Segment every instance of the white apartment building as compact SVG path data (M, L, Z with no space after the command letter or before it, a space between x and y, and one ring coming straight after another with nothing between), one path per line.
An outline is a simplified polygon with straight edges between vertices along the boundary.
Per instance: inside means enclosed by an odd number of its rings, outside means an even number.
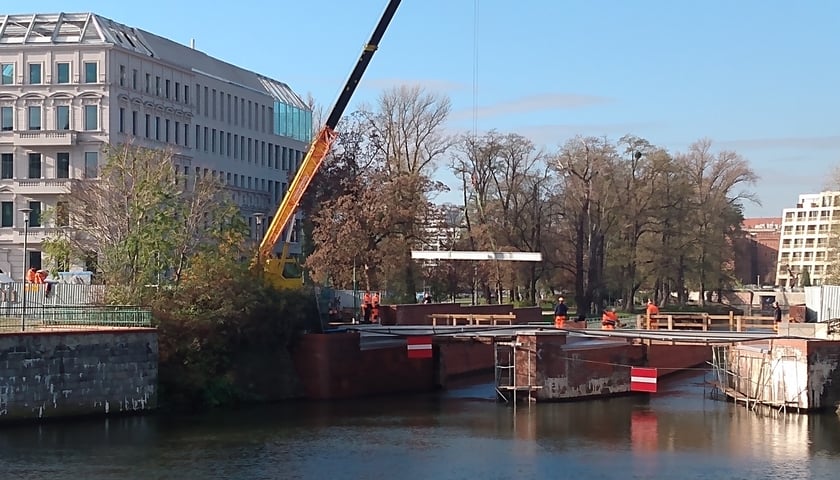
M224 183L251 223L254 239L260 235L254 214L264 214L262 230L270 221L308 147L312 128L312 111L286 84L238 67L162 37L89 13L0 15L0 270L19 280L23 276L24 208L32 208L28 232L29 264L38 268L41 264L40 242L57 228L40 221L40 214L71 188L73 180L96 177L105 144L129 142L148 147L173 149L177 168L189 178L212 176Z
M832 228L838 228L833 224L840 220L840 191L827 191L817 194L800 194L796 208L784 208L783 213L776 277L778 285L785 287L796 287L803 271L808 271L812 285L820 285L832 260L829 255Z

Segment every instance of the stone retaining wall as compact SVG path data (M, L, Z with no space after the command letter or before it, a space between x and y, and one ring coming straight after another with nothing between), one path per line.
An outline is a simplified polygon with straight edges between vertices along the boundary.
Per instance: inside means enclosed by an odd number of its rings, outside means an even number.
M157 330L149 328L61 332L25 332L0 335L0 422L100 414L104 415L154 410L157 406L158 356Z

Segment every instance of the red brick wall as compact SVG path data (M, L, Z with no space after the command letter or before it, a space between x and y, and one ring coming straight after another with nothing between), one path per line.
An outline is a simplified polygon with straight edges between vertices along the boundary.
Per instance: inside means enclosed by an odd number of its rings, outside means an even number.
M688 368L698 366L703 366L706 362L711 361L711 347L704 345L677 345L653 344L648 346L647 357L647 366L658 369L657 373L659 377Z
M492 372L494 365L494 349L493 344L471 340L464 340L448 338L440 338L435 340L440 356L439 379L441 385L445 386L449 380L467 375L485 372Z
M305 334L293 354L296 368L306 397L313 399L337 399L389 393L432 391L435 387L434 359L408 359L405 346L359 351L359 333L334 333L332 334Z

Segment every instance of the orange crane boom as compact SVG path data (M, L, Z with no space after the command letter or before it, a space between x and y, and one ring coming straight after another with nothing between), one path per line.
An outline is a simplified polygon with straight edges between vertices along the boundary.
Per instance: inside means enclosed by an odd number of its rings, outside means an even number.
M360 81L399 5L401 0L390 0L368 42L364 47L356 65L348 78L342 91L332 108L325 124L315 137L278 208L261 241L257 255L257 264L267 266L271 254L284 230L294 216L299 204L311 181L323 162L337 136L335 129ZM283 267L288 261L288 240L284 246L279 264L266 269L270 276L283 276ZM282 278L271 280L278 286L291 286Z

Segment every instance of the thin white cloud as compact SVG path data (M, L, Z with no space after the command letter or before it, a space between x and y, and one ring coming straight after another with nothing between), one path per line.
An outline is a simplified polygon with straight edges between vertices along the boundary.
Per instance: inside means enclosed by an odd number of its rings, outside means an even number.
M613 100L606 97L591 95L559 93L546 93L527 96L480 107L460 110L453 113L452 118L458 120L472 118L474 114L479 118L487 118L513 114L530 113L538 111L562 110L579 108L608 103Z
M835 136L795 137L760 138L756 139L741 139L718 141L714 144L724 147L734 149L778 149L783 148L806 149L835 149L840 148L840 135Z
M633 123L578 124L560 124L532 125L517 127L516 132L539 145L558 146L570 138L578 135L599 137L606 136L614 139L628 133L634 133L658 127L653 123Z
M382 90L400 86L419 86L431 91L441 93L451 92L465 89L469 86L462 83L439 79L414 79L392 78L380 78L363 79L359 86L367 89Z

